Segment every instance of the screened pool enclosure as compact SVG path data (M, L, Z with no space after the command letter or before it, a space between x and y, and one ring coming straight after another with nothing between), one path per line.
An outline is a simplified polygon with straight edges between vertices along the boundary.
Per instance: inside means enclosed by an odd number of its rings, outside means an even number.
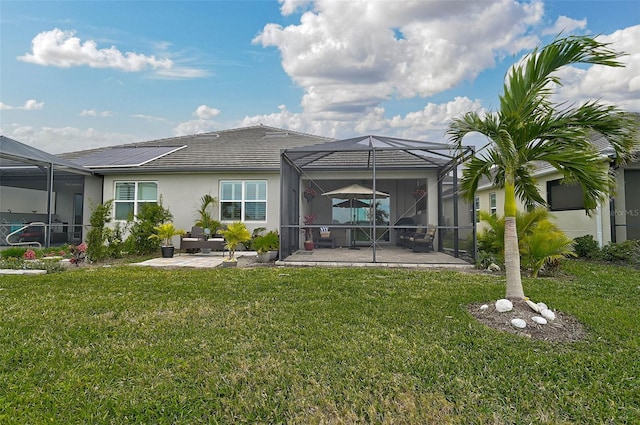
M380 262L380 255L384 250L401 248L416 251L416 245L407 245L406 236L430 228L436 230L432 245L423 250L445 253L462 258L473 259L475 243L475 205L464 201L458 190L458 175L461 164L474 152L470 146L456 151L449 145L422 141L376 136L365 136L281 151L281 206L280 210L281 260L305 250L305 239L314 241L314 249L349 249L365 251L369 262ZM340 253L336 251L334 262L341 262Z

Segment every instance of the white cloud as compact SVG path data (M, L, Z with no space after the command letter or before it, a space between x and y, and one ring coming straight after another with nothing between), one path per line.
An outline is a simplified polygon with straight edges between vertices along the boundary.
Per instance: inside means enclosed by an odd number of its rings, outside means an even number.
M80 116L84 116L103 117L110 117L114 115L113 112L109 111L100 111L100 112L94 109L89 109L91 110L85 110L81 111Z
M173 129L175 135L178 136L189 135L203 133L207 132L214 131L217 127L216 123L210 120L198 119L200 120L192 120L180 123Z
M554 26L544 30L542 33L546 35L559 35L557 34L567 35L572 32L578 29L585 30L587 23L587 19L576 20L565 16L559 16L556 20Z
M140 137L129 134L102 132L91 128L85 129L81 129L73 127L46 127L36 128L29 126L23 126L14 124L7 128L0 129L3 134L8 137L37 148L46 152L56 154L64 152L89 149L106 146L129 143L140 141Z
M201 119L205 120L213 118L219 115L221 112L219 109L213 108L206 105L200 105L196 110L194 113L195 116Z
M303 9L314 1L310 0L279 0L279 3L281 3L281 13L286 16L294 13L298 10Z
M19 106L17 107L6 104L0 102L0 110L15 110L13 109L22 110L41 110L44 106L44 102L39 102L33 99L28 99L23 106Z
M640 37L640 25L619 30L609 35L603 35L596 38L599 42L611 43L610 48L627 54L620 59L626 67L615 68L600 66L592 66L587 68L567 67L559 73L563 86L558 89L556 100L560 101L581 102L590 99L599 99L605 102L614 103L627 110L634 111L640 111L640 45L637 41Z
M163 122L167 122L169 121L165 118L161 117L157 117L143 114L133 114L129 117L141 119L151 123Z
M243 126L249 126L261 124L329 137L338 138L344 138L368 134L380 134L411 139L427 140L440 143L445 143L445 131L451 119L472 110L482 112L483 108L479 100L474 101L465 97L457 97L452 101L442 104L427 103L422 110L407 113L403 116L399 115L387 118L385 109L381 107L370 108L365 114L361 114L357 120L333 119L318 119L307 112L295 113L287 109L285 105L279 105L279 112L245 117L238 125Z
M172 78L193 78L205 76L207 72L196 69L177 66L175 62L168 58L157 58L153 55L147 55L131 52L123 53L114 46L107 48L98 48L97 43L92 40L83 41L75 36L75 31L63 31L56 28L50 31L44 31L35 36L32 41L32 52L18 57L19 60L40 65L67 68L77 66L88 66L94 68L110 68L128 72L139 72L151 70L159 77Z
M253 42L266 47L275 47L279 49L284 70L305 92L301 103L305 111L320 119L332 119L373 112L383 101L393 98L427 97L448 90L464 81L473 79L482 71L495 65L495 58L516 53L536 45L539 39L529 34L531 27L540 23L544 8L540 1L521 3L514 0L503 0L488 2L398 1L339 1L327 0L303 1L281 0L281 10L284 15L297 10L313 8L301 14L300 24L285 27L275 24L267 24Z

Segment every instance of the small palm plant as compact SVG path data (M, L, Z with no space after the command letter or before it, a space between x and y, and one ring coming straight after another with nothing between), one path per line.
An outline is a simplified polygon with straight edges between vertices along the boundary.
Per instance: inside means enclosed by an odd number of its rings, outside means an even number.
M224 261L231 262L236 262L235 253L237 248L241 243L249 241L251 238L251 234L244 223L240 222L235 222L228 225L226 230L220 230L219 232L224 238L226 242L226 247L229 251L229 257Z
M531 271L532 277L537 277L543 268L550 273L558 269L561 260L567 257L575 257L577 256L573 249L573 241L562 232L553 224L547 220L543 220L535 226L534 231L525 235L522 239L523 250L522 253L523 266Z
M163 241L163 246L173 246L172 239L175 236L184 235L185 231L181 229L176 228L172 222L167 222L155 227L155 233L150 236L149 235L149 239L159 239Z
M519 243L519 253L522 257L522 264L523 268L530 270L533 277L537 277L540 271L544 268L551 270L557 269L560 264L560 260L566 257L575 256L573 249L573 241L569 238L550 221L551 216L545 208L538 208L528 212L516 211L517 232ZM499 262L504 263L505 253L504 237L505 231L505 217L500 217L480 210L480 218L490 226L478 234L478 246L479 250L494 254Z

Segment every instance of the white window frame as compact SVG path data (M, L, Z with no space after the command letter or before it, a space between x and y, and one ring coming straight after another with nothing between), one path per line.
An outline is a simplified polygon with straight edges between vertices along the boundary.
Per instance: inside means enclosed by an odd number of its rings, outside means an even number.
M266 179L256 179L254 180L221 180L219 183L219 216L222 222L229 222L238 221L250 223L262 223L267 222L268 206L268 183ZM247 219L247 204L260 203L264 204L264 219L258 220L253 220ZM264 199L247 199L247 186L251 184L264 184ZM224 209L226 203L240 203L240 219L225 218ZM222 187L226 184L239 184L241 188L241 192L239 196L235 194L229 199L225 199L225 192Z
M490 214L495 216L496 214L497 216L497 196L495 192L494 192L489 193L489 194Z
M113 219L119 222L128 221L125 219L117 218L117 208L118 204L133 203L133 214L134 218L139 213L140 205L147 203L158 203L158 182L151 180L132 181L126 180L116 181L115 180L113 188L114 193L113 200ZM117 188L119 184L133 184L134 188L133 199L129 200L117 200ZM156 188L156 199L139 199L139 184L148 184L155 184Z

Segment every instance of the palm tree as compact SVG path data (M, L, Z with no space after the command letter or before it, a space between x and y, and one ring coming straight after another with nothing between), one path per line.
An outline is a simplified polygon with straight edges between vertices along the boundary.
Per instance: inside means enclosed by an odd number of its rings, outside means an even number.
M614 106L606 105L596 101L588 101L578 105L554 104L551 99L554 87L561 84L556 72L565 66L575 64L594 64L616 67L624 66L618 59L623 55L611 49L609 45L585 36L573 36L559 39L540 49L536 48L507 73L498 111L484 115L474 112L470 112L452 121L447 131L451 142L461 149L463 136L473 132L481 133L489 139L489 144L470 159L461 179L461 190L468 200L472 201L480 179L484 176L505 192L505 231L504 240L506 277L507 281L506 298L517 299L524 298L520 272L520 261L516 223L516 196L528 206L546 204L537 187L532 174L535 168L534 163L540 161L548 163L561 173L565 181L579 183L583 191L585 209L589 215L614 188L614 180L601 156L588 137L595 131L606 138L616 153L616 164L624 163L630 156L635 142L637 124L632 116Z

